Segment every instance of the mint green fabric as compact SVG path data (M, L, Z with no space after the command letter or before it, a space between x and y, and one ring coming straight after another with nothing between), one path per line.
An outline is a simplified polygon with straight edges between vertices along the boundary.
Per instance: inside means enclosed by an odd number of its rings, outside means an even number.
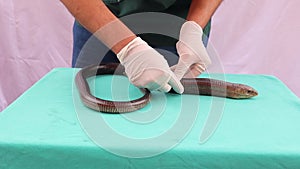
M73 99L76 100L76 89L73 85L74 76L78 69L64 68L56 68L35 84L0 114L0 168L21 169L80 168L94 169L99 168L136 168L151 169L155 168L162 169L170 168L174 169L209 168L251 169L256 168L268 168L272 169L283 168L300 168L300 101L282 82L273 76L259 75L226 75L226 81L245 83L252 86L259 91L259 96L251 99L244 100L224 99L223 115L218 127L213 135L203 144L199 144L200 134L213 102L214 97L204 96L181 95L168 94L164 100L157 92L152 98L152 106L148 105L140 111L147 111L153 106L161 104L161 100L167 101L164 111L156 120L147 124L139 124L125 120L123 116L98 113L85 107L81 103L77 105L79 109L83 109L89 113L98 115L110 123L115 130L131 137L141 138L159 135L166 129L170 128L176 120L178 115L178 100L186 99L189 108L197 107L199 111L191 129L180 143L168 151L153 157L143 158L125 158L111 153L93 143L82 128L76 114ZM111 91L109 87L104 90L98 89L103 87L101 83L108 85L113 78L109 75L90 80L91 86L97 86L93 94L110 99ZM136 88L129 86L131 98L139 97L140 93ZM128 145L114 148L133 150L139 148L135 145ZM126 86L126 79L121 78L116 87ZM144 112L134 112L129 115L134 118ZM142 151L151 151L156 147L143 147ZM117 100L126 100L126 97L117 96ZM121 96L123 90L113 88L113 91L119 90ZM192 104L195 99L198 104ZM182 115L188 116L188 111ZM101 133L102 129L96 129Z

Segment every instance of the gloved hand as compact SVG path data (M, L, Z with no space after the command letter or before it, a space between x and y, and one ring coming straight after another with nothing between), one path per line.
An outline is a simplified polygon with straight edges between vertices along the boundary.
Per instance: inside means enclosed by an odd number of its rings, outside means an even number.
M180 32L179 40L176 45L177 51L179 55L179 59L178 64L174 66L171 68L174 72L176 76L180 79L183 77L192 77L192 78L196 77L206 70L206 69L211 63L211 61L204 45L202 41L203 30L202 29L196 22L192 21L186 21L182 26Z
M121 63L125 67L125 71L131 83L138 87L142 88L146 88L150 90L157 90L167 92L172 88L178 93L183 93L183 87L182 85L175 75L171 70L167 62L164 57L151 47L144 41L141 38L137 37L125 46L117 55L117 56Z

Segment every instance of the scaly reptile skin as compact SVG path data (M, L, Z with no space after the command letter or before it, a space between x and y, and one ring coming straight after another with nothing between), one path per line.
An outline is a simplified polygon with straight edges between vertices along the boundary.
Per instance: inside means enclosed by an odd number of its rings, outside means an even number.
M88 107L97 111L114 114L117 113L122 113L131 112L139 109L144 107L148 103L150 99L150 91L142 88L140 90L145 94L140 98L129 101L111 101L98 98L94 96L90 93L90 89L86 79L93 76L108 74L125 75L125 71L123 66L119 64L115 63L110 64L96 65L92 65L81 69L77 74L75 80L76 85L78 89L82 102ZM234 83L218 80L206 78L183 78L181 81L184 87L184 94L205 95L231 98L238 99L250 98L259 95L257 91L251 87L243 84ZM173 93L175 91L169 91Z

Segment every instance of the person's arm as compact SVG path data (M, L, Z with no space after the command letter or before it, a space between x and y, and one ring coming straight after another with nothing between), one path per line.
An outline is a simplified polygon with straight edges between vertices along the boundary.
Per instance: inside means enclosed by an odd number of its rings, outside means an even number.
M92 33L93 33L108 47L116 54L120 52L120 50L137 36L127 28L107 7L101 0L61 0L61 1L75 18L79 23Z
M184 23L181 28L180 33L179 39L176 45L177 51L180 57L177 65L172 67L176 76L180 79L183 77L196 77L202 73L211 63L210 58L202 41L203 29L207 24L210 19L222 1L223 0L192 0L187 18L187 22Z
M222 0L192 0L187 18L186 19L190 21L194 21L198 24L203 28L204 28L216 10L220 4L221 4Z
M120 62L125 68L125 72L131 83L138 87L147 88L150 90L157 90L167 92L172 88L179 93L183 93L183 86L172 71L171 71L167 62L164 57L151 47L144 41L138 37L111 12L101 0L61 0L61 1L80 24L92 33L116 54Z

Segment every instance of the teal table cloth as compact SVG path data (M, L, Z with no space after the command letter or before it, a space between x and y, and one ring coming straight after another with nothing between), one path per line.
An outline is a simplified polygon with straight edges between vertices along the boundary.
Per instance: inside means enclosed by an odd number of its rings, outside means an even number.
M249 99L241 100L203 96L167 94L153 92L151 99L151 103L141 110L126 114L103 114L85 107L80 100L74 79L78 69L66 68L55 68L35 84L0 114L0 169L41 169L58 168L87 169L112 168L133 169L137 168L150 169L219 169L251 169L264 168L277 169L286 168L293 169L300 168L300 100L276 77L265 75L239 75L227 74L223 76L227 81L247 84L253 87L259 92L259 96ZM138 89L131 85L125 77L107 75L89 79L91 90L94 95L102 98L122 101L142 96ZM205 77L210 75L200 75Z

